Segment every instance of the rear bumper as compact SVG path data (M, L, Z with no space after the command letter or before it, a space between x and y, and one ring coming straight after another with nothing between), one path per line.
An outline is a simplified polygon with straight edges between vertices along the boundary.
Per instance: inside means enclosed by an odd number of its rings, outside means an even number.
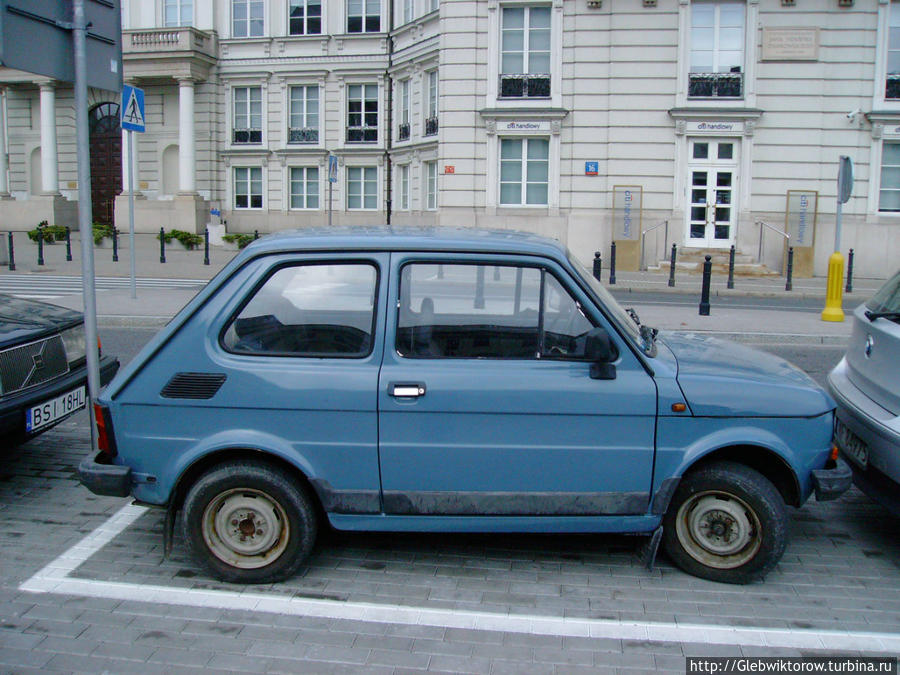
M837 459L835 468L814 470L812 474L812 478L817 501L826 501L836 499L850 488L852 483L852 472L848 464L841 459Z
M97 461L103 457L103 452L96 455L92 453L81 461L78 467L79 481L94 494L105 496L125 497L131 493L132 482L131 477L131 467L104 463Z

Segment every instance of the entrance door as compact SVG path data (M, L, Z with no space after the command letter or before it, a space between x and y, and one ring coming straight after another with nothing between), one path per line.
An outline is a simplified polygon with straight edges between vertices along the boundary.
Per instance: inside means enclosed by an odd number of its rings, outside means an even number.
M119 104L110 102L101 104L92 109L90 113L90 159L92 206L93 221L109 224L113 224L114 202L115 198L122 190L122 137L119 118Z
M727 248L735 241L735 227L737 187L736 175L739 145L736 140L692 139L690 143L691 162L689 166L689 173L686 245L690 247L707 248Z

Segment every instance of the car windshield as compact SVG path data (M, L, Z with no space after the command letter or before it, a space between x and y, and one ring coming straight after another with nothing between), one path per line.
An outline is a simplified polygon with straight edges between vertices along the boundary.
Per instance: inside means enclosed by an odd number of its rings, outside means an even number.
M593 275L571 252L567 252L568 259L582 278L591 288L611 315L613 319L625 332L635 345L645 353L651 356L655 354L652 337L648 339L643 337L639 326L628 313L619 304L609 292Z
M866 304L867 314L871 318L881 316L900 323L900 272L897 272Z

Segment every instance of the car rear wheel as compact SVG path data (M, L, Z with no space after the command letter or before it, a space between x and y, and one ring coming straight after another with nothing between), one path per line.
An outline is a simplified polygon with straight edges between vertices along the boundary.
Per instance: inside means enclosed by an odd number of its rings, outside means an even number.
M685 475L674 495L664 520L663 540L666 551L675 564L690 574L715 581L742 584L763 578L777 563L783 555L787 541L787 515L782 497L771 482L755 470L734 462L720 462L702 467Z
M184 502L183 525L185 539L194 558L219 580L237 583L269 583L283 580L295 574L311 552L317 534L317 522L312 503L305 489L293 479L267 464L251 462L230 462L216 467L201 476L191 488Z

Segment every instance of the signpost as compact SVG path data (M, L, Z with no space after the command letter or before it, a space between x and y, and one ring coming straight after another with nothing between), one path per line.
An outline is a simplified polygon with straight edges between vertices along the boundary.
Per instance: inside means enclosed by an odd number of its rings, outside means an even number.
M842 205L848 201L852 193L853 179L853 170L851 158L847 156L840 156L837 186L837 202L835 226L835 237L834 252L829 259L826 290L826 304L821 315L822 321L844 322L844 313L842 309L843 277L843 257L840 251L840 246L842 219Z
M337 180L338 163L336 155L329 154L328 159L329 200L328 213L328 224L330 228L332 225L332 212L333 208L332 203L333 191L333 187Z
M130 276L131 298L136 299L135 227L134 222L134 177L133 173L134 151L134 132L145 133L145 119L144 90L124 84L122 91L121 118L121 127L128 131L128 174L130 258Z

